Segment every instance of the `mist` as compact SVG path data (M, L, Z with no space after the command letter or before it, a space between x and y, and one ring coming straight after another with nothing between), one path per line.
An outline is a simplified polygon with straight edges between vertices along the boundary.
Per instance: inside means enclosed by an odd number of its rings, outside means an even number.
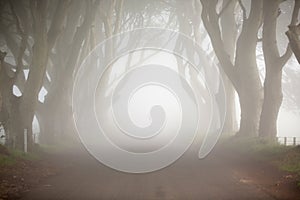
M0 6L0 199L252 199L299 199L299 179L300 107L300 0L156 0L91 0L87 1L67 0L62 1L36 0L2 0Z

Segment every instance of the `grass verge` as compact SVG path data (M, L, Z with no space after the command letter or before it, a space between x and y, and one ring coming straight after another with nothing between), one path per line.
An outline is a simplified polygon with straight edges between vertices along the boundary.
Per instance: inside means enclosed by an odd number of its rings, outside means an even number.
M1 145L0 149L6 149L5 152L0 152L0 166L11 166L17 163L18 161L23 160L27 160L32 161L40 159L40 153L37 151L32 152L28 153L24 153L23 151L15 150L8 150L2 145Z
M296 174L298 178L298 185L300 188L300 146L286 146L278 144L279 143L270 142L257 138L231 138L224 141L225 145L233 151L237 151L258 160L270 163L275 166L280 170Z

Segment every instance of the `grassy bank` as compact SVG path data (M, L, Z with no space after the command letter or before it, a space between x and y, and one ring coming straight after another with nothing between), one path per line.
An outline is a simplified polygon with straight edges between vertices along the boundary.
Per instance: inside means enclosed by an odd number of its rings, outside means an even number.
M22 151L12 149L8 149L4 146L0 144L0 166L13 165L19 160L27 160L32 161L41 159L45 154L57 154L66 151L71 151L78 146L81 146L81 144L77 138L65 137L67 138L62 138L62 139L55 142L55 144L51 145L40 144L36 144L31 152L27 153L25 153Z
M228 148L236 152L240 152L240 153L251 157L258 160L270 163L275 166L280 170L296 174L298 177L298 185L300 188L300 146L286 146L275 143L268 142L257 138L249 138L245 139L239 138L231 138L223 141L223 144Z
M6 149L3 145L0 145L0 167L3 166L11 166L17 163L18 161L23 160L27 160L32 161L40 159L41 154L37 151L32 152L28 153L25 153L21 151L17 150L10 150Z

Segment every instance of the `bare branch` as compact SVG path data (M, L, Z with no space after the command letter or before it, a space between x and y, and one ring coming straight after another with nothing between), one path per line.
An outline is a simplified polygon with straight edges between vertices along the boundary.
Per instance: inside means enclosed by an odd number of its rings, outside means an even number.
M68 7L69 9L70 2L66 0L62 1L58 1L57 5L53 19L49 30L47 34L48 50L50 50L52 49L57 38L61 32L63 27L64 20L65 20L67 12Z
M292 51L290 47L290 45L288 45L286 50L284 54L280 57L280 61L281 65L279 65L283 68L292 55Z
M236 73L237 73L232 62L231 63L230 57L226 51L225 52L223 42L222 40L221 33L218 21L218 16L215 10L215 7L217 3L217 1L212 1L200 0L202 4L203 7L201 17L202 15L202 20L205 27L211 39L212 45L222 68L228 77L236 88L238 87L238 77Z
M22 20L24 20L24 24L23 27L20 18L17 13L15 8L12 2L10 0L9 4L14 18L16 22L16 27L18 32L21 37L21 41L19 49L17 58L15 58L16 60L16 64L17 68L16 69L15 78L17 78L23 68L23 62L22 62L25 51L27 46L28 34L27 22L27 18Z
M300 2L299 0L295 0L295 3L293 11L291 23L290 25L296 25L298 21L298 17L300 8Z
M223 7L221 11L219 12L218 17L219 19L221 17L224 12L225 10L226 12L226 10L232 1L227 1L227 2Z
M241 0L238 0L239 6L241 7L243 14L243 21L246 21L247 19L247 14L246 16L247 12L246 14L246 9Z
M292 15L291 24L289 25L289 29L286 33L287 36L289 40L289 44L287 48L286 52L282 57L281 55L280 62L281 62L285 64L288 61L284 61L288 58L285 58L290 54L286 54L289 50L291 55L293 51L298 61L299 64L300 62L300 42L299 38L300 32L300 22L298 26L296 26L298 20L298 16L300 11L300 1L296 0L295 1L295 3Z
M12 12L12 14L16 22L16 26L17 30L19 33L19 34L24 35L24 29L22 27L19 16L18 16L14 7L12 1L9 1L9 5Z
M120 31L121 21L122 15L121 17L123 10L123 0L119 0L116 7L116 24L114 28L114 34L116 34Z

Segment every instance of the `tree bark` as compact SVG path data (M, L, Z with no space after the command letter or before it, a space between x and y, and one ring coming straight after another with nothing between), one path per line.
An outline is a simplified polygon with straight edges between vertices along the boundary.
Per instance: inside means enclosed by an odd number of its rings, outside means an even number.
M250 68L245 68L241 74L241 78L242 80L240 85L237 90L238 96L239 96L241 113L240 126L239 133L238 131L237 136L246 136L244 137L253 136L257 136L259 127L259 120L261 112L263 96L263 92L260 81L258 75L253 75L257 73L255 69L251 70L251 64L248 66L246 63L249 60L245 60L245 65Z
M291 23L289 27L289 29L286 33L287 36L290 42L290 46L295 55L298 62L300 65L300 24L299 22L297 26L298 17L300 8L300 2L299 0L295 0L294 9L292 16Z
M300 34L300 22L297 26L293 25L289 26L289 30L286 33L287 36L290 42L290 44L292 51L293 51L296 58L299 64L300 64L300 38L299 40Z
M265 60L266 74L264 84L264 99L260 121L259 132L259 136L264 138L268 140L274 140L277 134L277 121L278 115L282 101L283 97L282 90L282 70L284 66L290 57L292 53L288 45L285 53L281 56L280 56L277 44L276 34L277 26L277 21L279 6L281 2L280 0L264 0L263 9L264 7L264 14L263 37L263 51ZM291 24L295 23L298 16L300 3L295 1L295 4L291 22Z
M241 114L240 129L238 133L239 136L258 136L259 117L261 112L262 98L262 88L256 61L256 54L257 34L262 22L262 1L258 0L252 0L250 13L248 19L244 9L243 14L243 21L242 30L237 39L236 46L235 62L231 61L229 56L224 47L224 40L222 37L219 21L221 16L222 11L219 13L216 12L217 0L205 1L207 0L201 0L203 6L202 15L202 19L205 27L209 33L212 45L220 63L221 68L226 74L235 88L239 96L241 109Z
M281 104L282 104L283 97L282 90L282 71L281 67L274 63L271 70L268 67L267 70L264 85L264 98L263 107L260 120L259 133L260 136L263 137L270 139L275 139L275 138L277 134L277 119Z
M100 1L94 2L96 3L86 2L86 12L82 23L79 27L71 18L69 22L68 20L71 29L75 30L71 42L62 41L66 44L56 46L58 47L57 51L64 53L69 47L70 53L67 55L57 55L60 59L57 60L67 60L64 62L59 62L59 64L62 68L59 73L55 74L53 78L55 81L49 90L43 105L39 110L37 115L41 126L41 142L47 144L52 144L64 137L73 138L75 131L75 125L73 121L72 107L71 107L73 79L78 67L78 58L87 52L82 51L82 44L88 42L88 37L93 22L95 18L97 8L98 8ZM68 35L70 30L66 30L63 36Z
M225 89L226 95L226 114L223 131L223 134L225 134L229 136L234 135L234 133L238 130L237 126L236 111L236 104L235 97L236 95L235 90L232 84L225 74L222 71L222 77Z
M224 42L224 48L230 57L231 62L235 62L234 61L236 46L236 37L237 33L234 12L237 4L237 0L223 0L222 10L220 24L222 31L222 38ZM226 93L226 114L223 131L223 134L230 135L234 134L237 130L236 112L235 97L235 89L225 73L221 69L221 73L223 80Z
M24 129L31 130L32 128L32 123L36 106L38 102L38 95L43 84L44 77L46 70L48 54L47 35L47 28L46 15L47 3L38 1L36 5L32 5L34 22L35 26L34 35L35 43L34 41L33 51L32 62L31 66L25 86L24 91L20 99L18 114L19 115L15 117L20 117L20 120L14 119L19 122L22 128L21 130L17 130L16 147L18 149L24 149L24 135L23 133ZM28 131L28 146L30 150L33 144L32 136L30 131Z

